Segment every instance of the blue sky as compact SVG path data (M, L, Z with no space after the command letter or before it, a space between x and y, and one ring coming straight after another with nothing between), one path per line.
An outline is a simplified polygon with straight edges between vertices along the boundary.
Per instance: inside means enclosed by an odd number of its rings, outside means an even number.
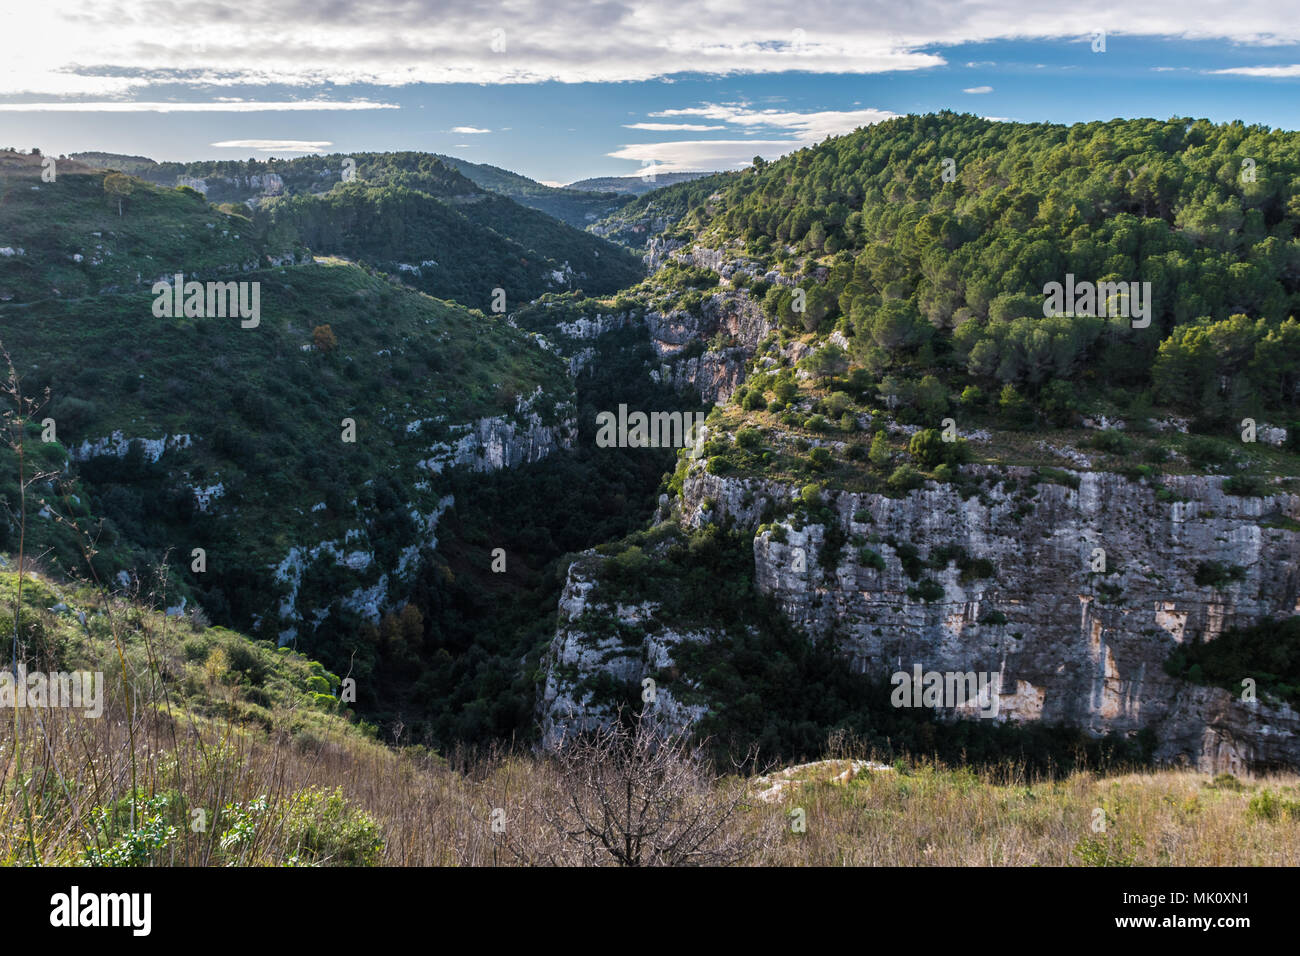
M635 175L651 164L662 170L735 168L756 154L769 158L895 114L951 109L1001 119L1062 122L1141 116L1193 116L1295 129L1300 125L1300 24L1274 3L1153 2L1136 15L1123 2L1064 13L1035 2L897 4L700 0L695 3L553 0L544 4L378 0L357 13L352 7L299 0L256 6L228 6L220 0L53 0L34 9L9 7L0 18L0 145L59 153L94 148L174 160L406 149L448 153L559 184L596 175Z

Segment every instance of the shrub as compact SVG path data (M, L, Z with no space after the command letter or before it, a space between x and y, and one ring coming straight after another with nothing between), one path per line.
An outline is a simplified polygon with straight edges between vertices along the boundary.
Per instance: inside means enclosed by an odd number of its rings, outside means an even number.
M324 324L313 328L313 344L317 350L328 353L332 351L338 346L337 338L329 324Z
M1200 562L1197 567L1194 577L1195 583L1199 586L1210 586L1218 588L1234 581L1244 580L1245 574L1245 569L1235 565L1228 565L1218 562Z
M1220 442L1204 436L1192 436L1186 443L1184 450L1190 462L1198 468L1209 468L1215 466L1222 466L1231 462L1233 453Z
M1218 789L1239 792L1244 788L1241 782L1233 773L1223 772L1215 776L1207 786L1213 789Z
M1088 442L1088 446L1103 452L1122 456L1129 454L1132 450L1132 444L1129 438L1120 431L1115 429L1104 429L1096 433Z
M283 830L288 849L296 859L307 863L346 866L372 866L378 863L384 846L379 825L369 814L350 805L343 796L341 786L331 790L314 787L297 792L291 799L285 812Z
M832 459L830 450L824 447L818 447L812 449L809 455L811 466L816 470L821 471L826 469L831 465Z
M832 417L839 417L846 413L852 407L852 399L846 392L840 391L835 391L824 402L825 409L827 414Z
M766 408L768 404L763 392L757 389L747 393L742 401L742 406L745 410L756 411Z
M1012 385L1008 384L1002 388L999 398L999 409L1005 423L1012 428L1023 427L1029 424L1033 418L1033 408L1017 391Z
M821 494L821 490L819 485L810 483L802 487L798 500L798 503L809 509L815 509L820 507L822 503Z
M868 455L869 461L877 467L883 467L889 463L892 457L892 453L883 432L876 432L873 437Z
M945 453L944 443L940 432L933 428L928 428L912 434L908 447L909 453L918 464L927 469L931 468L943 461Z
M886 568L886 561L879 553L869 548L864 547L859 549L858 556L860 564L864 567L871 568L883 572Z
M945 592L942 585L930 578L925 578L918 585L907 590L908 597L914 600L919 600L929 603L941 600Z
M736 444L741 447L747 449L751 449L759 447L762 442L762 435L757 429L750 427L742 427L737 432L735 438Z
M915 468L908 464L904 464L897 467L887 480L889 487L895 491L906 492L919 487L923 484L924 478Z
M1226 494L1245 497L1263 497L1267 492L1267 486L1262 476L1251 473L1241 473L1230 476L1224 483L1223 489Z

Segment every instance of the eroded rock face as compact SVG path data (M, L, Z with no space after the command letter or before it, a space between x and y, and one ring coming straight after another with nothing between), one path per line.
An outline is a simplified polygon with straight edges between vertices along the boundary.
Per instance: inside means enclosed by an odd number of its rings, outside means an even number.
M660 625L655 618L657 604L626 605L602 600L596 590L600 559L589 553L570 566L560 600L557 632L543 665L546 675L538 706L543 748L553 749L566 734L605 726L615 714L591 681L603 677L644 687L645 678L673 666L672 650L683 641L709 641L712 635L704 631L680 631ZM647 706L670 726L687 727L704 715L706 707L679 701L667 687L657 685ZM595 618L610 617L643 636L631 642L613 633L601 638L591 632Z
M1239 694L1176 680L1162 670L1169 653L1183 642L1215 639L1226 629L1296 613L1300 596L1300 534L1274 524L1300 516L1300 497L1284 492L1256 498L1227 495L1218 476L1167 477L1173 500L1160 500L1150 486L1111 473L1077 472L1078 488L1045 481L1029 484L1032 468L973 466L966 470L987 480L978 493L963 499L959 487L931 482L902 498L829 491L827 501L839 520L839 553L827 557L828 526L780 521L754 537L754 580L812 640L839 635L848 667L882 677L920 665L925 671L989 673L998 679L997 712L986 720L1063 722L1094 734L1155 731L1157 760L1214 771L1300 764L1300 714L1287 705L1241 701ZM730 518L742 527L755 529L764 513L786 515L798 488L780 482L709 475L697 466L685 482L680 516L687 527ZM1236 570L1241 578L1216 586L1196 584L1197 570L1212 561ZM568 652L569 671L588 675L602 663ZM932 568L929 559L943 550L964 555ZM575 640L562 621L557 649ZM1093 571L1103 550L1106 572Z
M770 530L754 538L755 570L759 588L774 595L787 615L814 639L835 632L845 637L850 667L882 676L920 664L927 670L1000 674L1002 697L998 719L1059 721L1098 734L1153 729L1159 737L1158 758L1220 770L1234 764L1300 763L1300 717L1291 707L1244 703L1228 691L1185 684L1164 674L1162 665L1174 647L1189 640L1212 640L1226 629L1296 612L1300 589L1300 534L1268 524L1268 519L1300 514L1300 498L1289 493L1256 498L1227 496L1220 477L1171 477L1165 484L1180 500L1161 502L1150 487L1115 474L1082 472L1077 489L1049 483L1009 490L1004 482L964 501L955 486L931 483L903 498L841 493L832 505L848 534L881 539L865 546L883 558L884 569L866 566L856 546L844 546L828 571L821 560L827 530L818 524L787 532L784 544ZM916 547L922 560L947 545L992 563L992 576L963 575L956 560L918 573L942 586L942 596L926 602L888 539ZM1217 587L1195 584L1198 567L1213 560L1241 570L1242 579ZM754 504L731 512L736 492L714 493L715 510L752 522ZM1100 555L1104 551L1107 573L1093 572ZM1006 474L1025 478L1031 470L1006 468Z
M753 298L744 290L716 294L703 301L700 315L683 309L664 313L651 311L644 317L652 344L662 361L661 368L651 373L659 380L680 388L691 387L698 391L705 401L722 403L727 401L744 379L747 365L762 339L776 329L776 324L766 316ZM688 356L683 353L692 342L713 340L720 332L729 344L717 349L709 348L698 354Z
M545 424L534 407L544 398L540 388L534 395L519 400L515 417L499 416L482 418L470 423L451 426L452 440L430 446L429 457L419 462L419 466L440 474L446 467L461 466L476 472L486 472L540 461L558 449L570 449L577 434L577 425L571 404L567 402L558 403L554 409L561 420L555 424Z

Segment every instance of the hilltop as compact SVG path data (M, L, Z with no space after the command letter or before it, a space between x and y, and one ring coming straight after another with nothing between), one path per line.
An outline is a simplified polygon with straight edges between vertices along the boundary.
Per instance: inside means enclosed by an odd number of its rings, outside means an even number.
M581 190L639 196L655 190L700 178L716 175L710 172L676 172L670 173L657 172L643 176L630 176L598 177L579 180L564 187L571 190Z
M947 114L891 120L748 169L669 187L629 204L598 227L610 234L639 225L652 273L636 290L666 380L692 385L715 404L700 457L681 457L656 527L572 564L539 712L548 733L560 733L573 706L590 720L635 700L642 680L655 680L662 708L721 740L761 740L769 751L808 755L825 731L846 726L876 742L922 739L941 754L1053 753L1056 743L1013 734L1076 728L1144 758L1213 768L1295 765L1295 694L1294 571L1300 564L1300 470L1296 426L1300 360L1300 210L1290 196L1299 175L1295 133L1185 119L1059 125L1002 123ZM1003 686L999 720L908 726L877 681L915 660L942 671L995 673ZM1150 283L1142 313L1102 315L1097 305L1044 315L1050 283Z
M193 190L228 213L253 217L260 232L271 234L267 241L302 254L305 248L352 258L395 275L415 288L474 307L490 308L495 288L502 288L510 304L550 292L579 288L601 295L637 281L642 266L629 252L511 197L550 194L538 183L538 193L513 187L507 192L487 190L461 173L449 158L414 152L315 155L291 159L157 163L109 154L79 153L80 160L102 168L129 166L135 175L158 185ZM612 209L611 203L600 200L600 215ZM578 227L590 221L585 206ZM577 195L581 202L601 197Z

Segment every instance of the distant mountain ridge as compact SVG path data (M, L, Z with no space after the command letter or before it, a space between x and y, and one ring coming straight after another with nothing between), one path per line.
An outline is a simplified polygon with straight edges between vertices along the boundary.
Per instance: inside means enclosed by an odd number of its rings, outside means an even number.
M585 228L588 224L612 214L631 198L603 190L584 190L573 187L557 187L546 185L516 173L495 166L474 163L454 157L434 154L442 161L482 188L508 197L521 204L543 212L578 228Z
M602 294L636 282L643 272L635 255L579 228L590 212L614 211L628 200L597 193L585 194L553 189L500 169L460 164L496 189L481 185L460 171L455 160L428 153L409 152L333 154L282 160L219 160L172 164L106 153L75 153L78 162L101 169L130 168L137 177L158 185L192 189L225 211L237 214L252 205L258 229L273 233L273 245L306 256L306 250L351 258L391 273L426 293L486 309L499 287L510 306L546 293L580 288Z
M623 193L634 196L639 196L652 191L676 184L714 175L713 171L658 173L646 179L641 176L601 177L590 178L570 183L565 189L613 193Z

